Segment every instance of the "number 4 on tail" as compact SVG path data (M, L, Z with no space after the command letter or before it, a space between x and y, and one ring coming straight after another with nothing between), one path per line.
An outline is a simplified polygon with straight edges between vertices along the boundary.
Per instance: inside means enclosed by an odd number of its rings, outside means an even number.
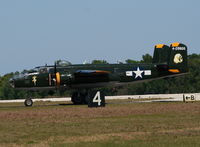
M105 96L99 91L96 92L91 94L89 99L88 106L89 107L105 107Z

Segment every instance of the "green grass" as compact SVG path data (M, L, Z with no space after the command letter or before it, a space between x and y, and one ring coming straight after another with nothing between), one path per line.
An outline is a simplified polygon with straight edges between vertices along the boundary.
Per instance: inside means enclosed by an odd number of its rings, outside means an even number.
M36 103L34 107L28 108L19 103L15 104L0 104L0 146L78 146L132 146L200 146L200 111L199 102L195 103L143 103L109 104L104 108L89 108L86 106L58 105L56 103L42 102L42 107L40 103Z

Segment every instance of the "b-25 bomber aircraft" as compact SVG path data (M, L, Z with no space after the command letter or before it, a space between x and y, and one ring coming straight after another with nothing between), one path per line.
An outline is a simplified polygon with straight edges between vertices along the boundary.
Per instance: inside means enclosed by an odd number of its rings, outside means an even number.
M163 44L159 44L155 46L153 58L153 62L150 64L143 64L141 63L133 64L78 64L74 65L70 64L62 64L51 66L41 66L22 74L14 76L10 81L13 87L19 89L33 90L56 89L66 89L64 90L73 89L77 90L71 95L71 101L75 104L79 104L88 103L88 99L90 99L90 89L95 88L109 86L119 86L127 84L147 81L169 77L173 77L183 75L188 72L187 59L187 46L181 43L173 43L169 46ZM25 101L25 106L32 106L33 102L29 97ZM95 98L94 101L97 101L100 105L100 100Z

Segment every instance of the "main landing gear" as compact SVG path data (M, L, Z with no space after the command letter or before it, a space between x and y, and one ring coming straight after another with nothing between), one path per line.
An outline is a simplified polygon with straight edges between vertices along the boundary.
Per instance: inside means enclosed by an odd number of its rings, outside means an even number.
M86 90L84 91L79 91L73 92L71 99L72 103L76 105L84 104L88 104L88 107L104 107L105 105L105 96L99 91L95 91L91 92L91 91ZM28 107L31 107L33 104L33 100L31 98L27 98L24 102L24 105Z
M71 97L71 102L72 100L73 104L77 105L80 104L88 104L89 94L89 92L87 91L83 92L77 91L78 92L74 92Z
M79 104L88 104L88 107L105 107L105 96L99 91L91 91L85 90L87 91L78 91L73 93L71 99L71 101L74 102L72 103L76 105Z
M73 104L77 105L84 104L88 104L89 99L89 95L88 91L80 91L82 92L78 91L76 92L74 92L71 97L71 102L72 100ZM31 107L33 104L33 100L31 98L27 98L26 100L25 98L24 105L27 107Z

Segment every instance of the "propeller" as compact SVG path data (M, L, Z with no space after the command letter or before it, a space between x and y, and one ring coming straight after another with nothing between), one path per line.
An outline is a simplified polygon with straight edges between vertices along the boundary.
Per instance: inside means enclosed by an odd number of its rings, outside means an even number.
M57 72L57 65L55 61L54 68L54 73L55 85L56 89L59 88L60 84L60 74L61 73Z
M56 76L57 70L57 65L55 60L54 67L54 73Z

